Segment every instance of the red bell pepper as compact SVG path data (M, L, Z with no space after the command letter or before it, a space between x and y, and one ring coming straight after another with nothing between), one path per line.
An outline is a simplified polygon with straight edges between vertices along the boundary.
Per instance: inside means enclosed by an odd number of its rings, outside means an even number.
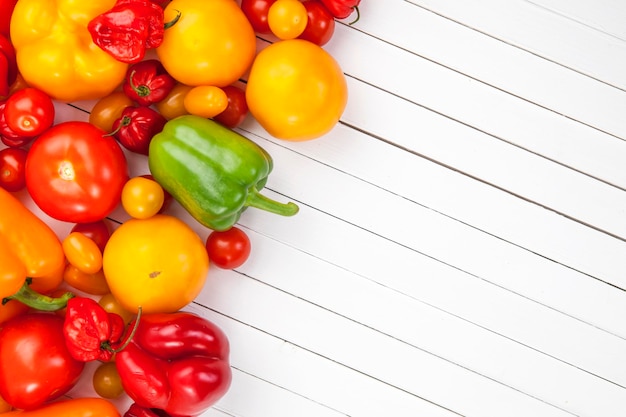
M174 416L194 416L200 414L209 408L227 392L231 382L231 369L228 361L229 345L227 337L217 325L197 315L187 312L145 314L142 318L135 334L126 348L117 354L115 363L125 391L139 407L162 410Z
M131 65L128 69L125 81L123 85L123 91L127 96L142 106L149 106L158 102L166 98L176 84L176 80L170 75L167 72L159 60L155 59L150 59Z
M357 12L357 19L350 24L355 23L359 18L358 14L359 12L358 7L361 0L321 0L334 17L338 19L344 19L348 17L355 11Z
M134 402L126 412L123 417L173 417L163 410L152 408L148 408L140 406ZM189 417L187 416L175 416L178 417Z
M148 155L148 148L153 136L162 131L164 126L167 121L159 112L149 107L131 107L124 108L121 115L113 124L113 132L111 133L124 147L133 152Z
M160 5L148 0L118 0L111 10L97 16L89 22L88 29L92 37L93 42L99 47L119 61L132 64L141 61L145 56L146 50L158 47L162 42L165 28L176 22L164 23L164 10Z
M118 350L122 348L122 338L125 329L124 320L117 314L108 312L91 298L81 297L76 297L68 300L63 329L67 348L74 359L84 362L96 360L109 361Z
M17 0L0 0L0 34L8 38L10 37L10 22Z

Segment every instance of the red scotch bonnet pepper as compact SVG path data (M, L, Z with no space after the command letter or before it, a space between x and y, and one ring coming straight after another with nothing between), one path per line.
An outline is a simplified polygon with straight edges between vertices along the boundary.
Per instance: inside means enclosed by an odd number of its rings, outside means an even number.
M126 95L141 106L149 106L163 100L169 94L176 84L175 79L167 73L160 61L155 59L149 59L132 65L128 69L125 81L123 85L123 90Z
M133 152L141 154L148 155L148 151L150 142L155 135L163 130L164 125L168 121L159 112L149 107L142 106L138 107L129 106L123 110L121 116L113 124L113 132L110 134L115 137L125 148Z
M144 314L141 318L137 330L127 347L117 354L115 362L125 391L136 404L136 410L152 409L153 415L196 416L207 410L225 394L230 386L232 375L228 359L229 353L229 343L227 337L217 325L195 314L183 311L174 313L160 313ZM154 410L162 410L165 414Z

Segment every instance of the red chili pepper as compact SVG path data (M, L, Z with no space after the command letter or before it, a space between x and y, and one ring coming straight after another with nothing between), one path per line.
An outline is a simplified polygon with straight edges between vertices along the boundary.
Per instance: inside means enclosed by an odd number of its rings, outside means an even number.
M163 7L148 0L118 0L112 9L96 17L89 22L88 29L95 44L118 60L127 63L137 63L143 59L147 49L158 47L162 42L165 28ZM172 22L166 25L176 23Z
M147 155L150 142L153 136L160 132L167 121L159 112L149 107L131 107L124 108L121 115L113 124L113 132L111 133L124 147L133 152Z
M361 0L321 0L335 18L344 19L348 17L355 11L359 12L358 7ZM357 19L350 24L355 23L359 18L357 15Z
M213 323L197 315L187 312L147 314L143 316L135 334L128 346L117 354L115 363L125 391L133 401L142 407L163 410L169 414L177 416L193 416L201 414L221 398L227 391L230 385L232 375L228 360L229 350L228 339L221 329Z
M167 72L159 60L155 59L148 59L132 65L128 69L123 87L123 91L127 96L135 101L142 106L149 106L162 100L167 96L176 84L176 80L170 75Z
M122 317L117 314L108 312L91 298L81 297L74 297L68 301L63 329L67 348L74 359L85 362L96 360L109 361L121 346L125 327Z

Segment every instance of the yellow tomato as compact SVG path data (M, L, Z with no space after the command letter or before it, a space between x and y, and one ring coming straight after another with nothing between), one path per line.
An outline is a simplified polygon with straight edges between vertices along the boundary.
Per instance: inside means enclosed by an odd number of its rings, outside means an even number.
M138 176L130 179L126 182L122 190L121 198L121 202L124 209L131 217L141 219L148 218L158 213L161 209L164 203L165 193L160 184L153 180L142 176Z
M251 68L246 89L246 100L251 114L275 138L297 141L315 139L327 133L336 125L346 106L348 93L345 77L339 65L331 55L319 46L305 40L294 39L277 42L267 47L259 53Z
M256 54L256 38L253 28L236 1L230 0L172 0L165 10L165 21L172 21L180 11L180 20L165 31L162 44L157 48L157 54L168 73L181 83L193 86L204 85L227 86L238 80L249 68Z
M298 0L278 0L270 6L268 13L268 24L272 33L280 39L293 39L301 35L306 27L308 20L307 10L303 3Z
M113 295L110 292L103 295L98 301L99 305L106 311L110 313L115 313L122 317L125 324L129 323L135 318L135 314L132 313L124 309Z
M79 270L87 274L96 274L102 267L102 252L96 243L90 238L84 234L79 232L71 232L62 242L62 247L65 255L69 263L74 266Z
M111 292L123 308L136 314L140 305L143 313L174 312L189 304L200 292L205 282L209 266L208 256L202 239L183 221L171 215L158 214L146 219L132 219L125 222L113 232L106 246L103 259L104 271Z
M212 118L223 112L228 107L228 98L224 90L216 86L210 86L197 86L191 89L184 98L184 108L191 114L206 118Z

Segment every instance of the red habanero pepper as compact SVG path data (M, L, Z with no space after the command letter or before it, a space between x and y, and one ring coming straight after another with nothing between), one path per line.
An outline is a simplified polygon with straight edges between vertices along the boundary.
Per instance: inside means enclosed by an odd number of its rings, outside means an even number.
M87 362L95 360L109 361L117 351L123 347L122 337L125 329L124 321L120 315L108 312L93 299L84 297L76 297L68 300L63 328L66 345L72 357L78 361Z
M357 19L350 24L354 24L359 18L358 14L359 12L358 6L359 6L361 0L321 0L334 17L340 19L344 19L348 17L355 11L357 12Z
M162 131L164 126L167 121L162 115L152 108L143 106L141 107L128 107L122 111L121 117L114 122L112 135L127 149L133 152L141 154L148 155L149 144L153 136Z
M176 84L176 80L167 72L159 60L155 59L148 59L132 65L128 69L125 81L123 85L123 91L127 96L142 106L149 106L163 100L170 92Z
M229 343L227 337L219 327L206 319L192 313L180 311L175 313L159 313L147 314L142 317L136 332L127 347L117 354L115 362L125 391L137 405L144 408L164 410L168 414L176 416L194 416L203 413L221 398L227 391L230 386L232 375L228 359L229 351Z
M89 22L88 29L92 37L93 42L99 47L119 61L132 64L140 61L144 58L147 49L155 48L162 43L165 28L175 23L177 19L173 22L164 23L164 12L161 6L149 0L118 0L112 9L96 17Z

